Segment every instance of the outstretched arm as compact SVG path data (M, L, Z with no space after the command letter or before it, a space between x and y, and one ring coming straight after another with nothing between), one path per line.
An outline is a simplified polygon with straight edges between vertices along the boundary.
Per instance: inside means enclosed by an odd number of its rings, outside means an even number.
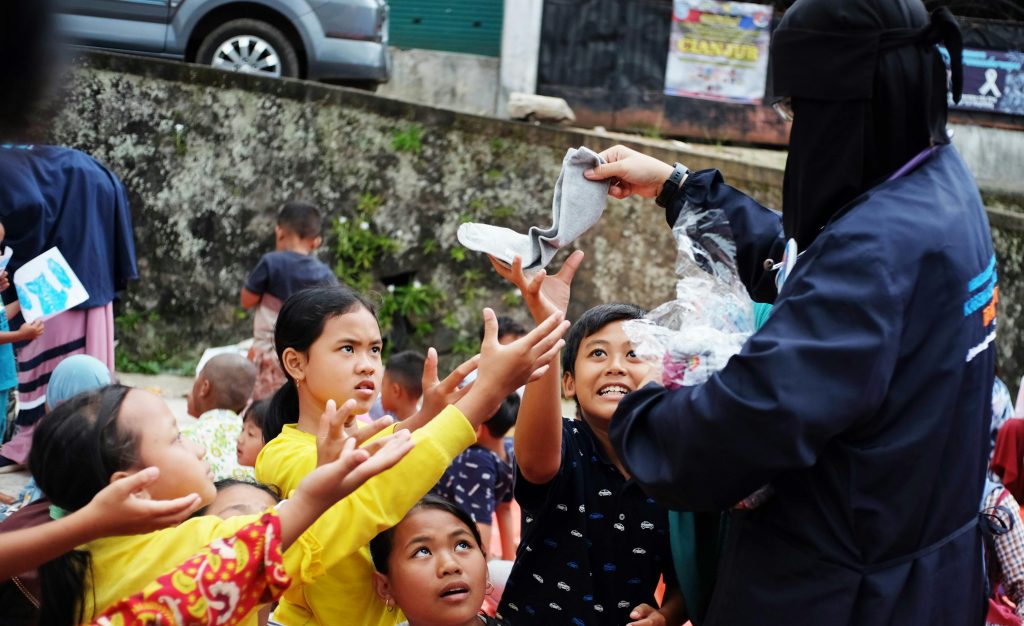
M99 538L108 536L143 533L178 524L201 506L200 497L195 494L169 501L159 501L135 497L137 493L159 476L159 469L152 467L113 482L98 493L88 505L55 521L4 534L0 546L0 582L22 572L33 569L79 546Z
M669 226L674 226L686 202L698 209L720 208L726 213L737 248L737 270L751 296L757 301L770 302L774 300L775 292L772 273L765 273L764 263L766 259L780 260L784 243L782 231L781 214L766 208L745 194L726 184L719 170L709 169L690 173L683 183L680 192L666 209L666 216ZM635 194L649 199L657 196L674 167L655 159L619 144L601 153L606 163L586 172L585 176L592 180L613 179L608 194L618 198L625 198Z
M560 467L562 455L562 425L560 399L560 374L556 363L541 377L527 384L516 422L515 451L519 471L526 480L534 484L546 484L556 475ZM522 260L518 256L510 269L491 257L492 265L498 273L518 287L534 319L538 323L551 314L566 311L569 303L571 282L584 257L583 251L575 251L555 276L548 276L542 271L527 277L522 270Z

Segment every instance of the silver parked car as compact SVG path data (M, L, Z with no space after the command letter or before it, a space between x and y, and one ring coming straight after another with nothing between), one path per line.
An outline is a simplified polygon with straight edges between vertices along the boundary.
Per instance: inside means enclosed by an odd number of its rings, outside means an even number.
M384 0L58 0L59 30L72 43L88 47L150 55L199 63L227 70L273 76L298 77L372 88L390 77L390 60L387 49L388 27L388 6Z

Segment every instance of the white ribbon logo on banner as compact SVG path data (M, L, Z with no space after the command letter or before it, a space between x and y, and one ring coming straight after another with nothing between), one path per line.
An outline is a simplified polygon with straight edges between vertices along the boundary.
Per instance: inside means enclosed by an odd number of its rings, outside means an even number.
M979 89L979 95L986 95L990 93L997 98L1001 97L1001 92L996 83L998 76L997 69L991 68L985 71L985 77L986 81Z

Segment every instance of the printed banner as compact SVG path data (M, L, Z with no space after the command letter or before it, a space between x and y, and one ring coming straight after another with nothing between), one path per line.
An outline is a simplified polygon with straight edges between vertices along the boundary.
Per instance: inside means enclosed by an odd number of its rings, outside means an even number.
M954 104L950 95L949 107L960 110L984 111L1017 115L1024 115L1024 51L997 51L974 49L963 49L963 69L964 73L963 96L959 104ZM948 65L949 61L948 51L940 47L941 52Z
M27 322L52 316L72 308L88 299L88 293L59 250L55 246L26 263L16 271L13 280L21 306L22 314Z
M707 99L747 104L760 104L764 95L766 78L772 7L758 4L709 0L674 0L669 52L665 80L665 95Z

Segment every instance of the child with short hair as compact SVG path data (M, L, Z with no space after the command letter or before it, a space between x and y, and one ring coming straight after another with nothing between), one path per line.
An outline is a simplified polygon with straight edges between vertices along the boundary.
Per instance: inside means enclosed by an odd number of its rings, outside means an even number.
M527 386L516 425L515 440L516 476L514 494L523 511L523 536L517 558L504 591L498 614L518 626L581 623L613 626L681 624L685 619L685 607L671 568L667 512L631 481L607 437L611 418L621 398L644 384L652 369L634 353L621 322L643 317L645 311L630 304L606 304L589 309L569 328L562 360L562 391L576 401L579 419L561 418L558 372L551 370ZM535 319L568 308L571 281L583 258L582 251L573 252L557 275L549 278L543 271L526 278L519 258L510 269L491 258L496 271L518 287ZM662 575L666 583L665 603L658 609L654 594Z
M456 458L433 489L433 493L458 505L470 515L482 538L482 547L486 554L490 554L491 524L499 506L512 500L513 469L504 449L504 436L514 424L520 405L519 394L511 393L504 401L496 413L477 428L477 443L471 446Z
M267 442L264 433L264 428L269 412L270 400L266 399L252 403L244 413L241 432L239 432L236 444L236 457L238 465L245 467L254 467L259 453Z
M437 496L427 495L416 504L398 524L378 534L369 544L374 568L373 581L376 592L386 606L399 608L407 618L406 626L500 626L506 622L480 613L480 608L490 588L486 556L478 529L469 515L457 505Z
M207 362L197 376L187 398L188 415L198 418L181 428L182 435L205 447L206 457L217 481L227 478L254 479L253 470L239 464L237 460L237 444L238 434L243 425L238 413L243 410L252 391L256 376L255 366L241 355L233 353L217 354Z
M418 415L388 427L416 429L412 436L418 446L393 471L366 485L328 513L313 530L338 528L331 542L322 541L321 559L327 574L310 584L287 589L275 614L275 620L285 624L330 624L393 625L401 620L376 596L370 584L373 568L366 545L380 530L396 524L436 483L453 459L476 440L475 428L492 415L507 394L539 371L545 371L556 353L566 326L557 312L522 339L505 347L497 342L494 311L483 310L488 333L480 348L478 381L467 389L459 390L456 385L477 362L472 358L441 384L445 391L438 397L428 394ZM366 413L376 397L382 378L382 337L374 309L365 298L345 286L305 290L292 296L282 307L275 331L275 344L288 380L274 396L264 434L272 439L258 455L256 478L287 495L316 464L316 417L337 403L352 419L347 426L357 428L356 415Z
M419 402L423 394L422 383L425 356L415 351L404 351L395 354L390 357L385 365L380 396L380 404L384 414L389 414L397 421L403 421L417 412Z
M283 302L295 292L318 285L337 284L337 278L329 267L312 255L321 244L322 214L318 207L308 203L292 201L283 205L278 214L275 230L275 251L263 255L248 277L241 291L240 302L242 308L249 309L258 306L254 316L253 343L248 356L258 368L257 380L253 393L253 399L258 400L270 397L285 381L284 372L280 369L273 344L274 326Z

